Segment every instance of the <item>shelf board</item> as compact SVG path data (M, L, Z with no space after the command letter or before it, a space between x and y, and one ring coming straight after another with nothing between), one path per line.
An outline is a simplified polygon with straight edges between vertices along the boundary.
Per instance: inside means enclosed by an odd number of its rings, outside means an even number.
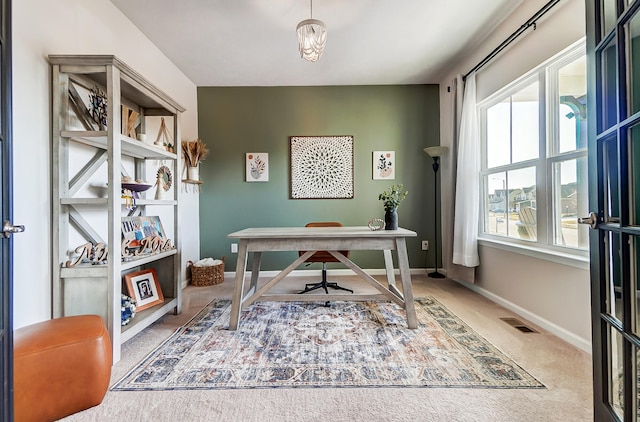
M146 205L177 205L177 201L175 200L163 200L143 199L136 199L135 201L135 205L141 205L139 206Z
M120 135L122 154L138 158L149 159L157 159L161 160L166 159L177 159L177 155L166 150L137 140L124 135ZM61 136L96 148L107 149L107 131L87 131L75 130L73 131L61 131Z
M177 254L177 249L171 249L173 250L166 251L151 255L147 255L143 257L133 259L130 261L123 261L121 264L121 270L125 270L129 269L152 262L156 261L163 258Z
M182 179L182 182L184 183L195 184L199 184L197 185L203 184L203 182L199 180L186 179Z
M103 277L107 277L108 268L107 264L94 265L90 264L78 264L77 266L68 268L64 267L60 267L60 278L80 278ZM143 265L177 254L177 249L166 251L155 254L147 255L127 261L123 261L121 264L121 271L128 270Z
M125 326L121 326L121 344L132 338L150 325L164 315L168 313L177 306L177 298L169 298L165 297L165 301L163 303L136 313L133 319Z
M77 198L60 198L60 205L107 205L107 198ZM177 205L177 200L165 200L143 199L135 199L135 205L138 206L154 205L159 206L168 206ZM125 201L123 200L121 205L125 205Z
M107 205L107 198L60 198L60 204L63 205Z

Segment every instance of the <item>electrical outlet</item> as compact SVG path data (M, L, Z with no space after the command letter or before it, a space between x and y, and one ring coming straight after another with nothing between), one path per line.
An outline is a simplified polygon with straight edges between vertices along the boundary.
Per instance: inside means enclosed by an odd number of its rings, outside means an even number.
M421 247L423 251L425 251L429 249L429 244L428 240L422 240Z
M234 253L238 253L238 244L236 243L232 243L231 246L231 252Z

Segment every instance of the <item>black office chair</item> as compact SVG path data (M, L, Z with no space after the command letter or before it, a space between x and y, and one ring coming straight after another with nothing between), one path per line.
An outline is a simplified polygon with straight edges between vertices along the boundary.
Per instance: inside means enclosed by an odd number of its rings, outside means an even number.
M305 289L298 294L302 294L322 288L328 294L328 288L347 291L353 293L353 290L340 286L335 282L328 282L327 277L326 262L341 262L328 252L326 251L317 251L304 262L309 264L317 262L322 262L322 278L320 282L307 284L305 285ZM305 225L305 227L340 227L343 225L338 222L312 222ZM340 251L345 257L349 257L349 251ZM299 257L306 252L304 251L299 251Z

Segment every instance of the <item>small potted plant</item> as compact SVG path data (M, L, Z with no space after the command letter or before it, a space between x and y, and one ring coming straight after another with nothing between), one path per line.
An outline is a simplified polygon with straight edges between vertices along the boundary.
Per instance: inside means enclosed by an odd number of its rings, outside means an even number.
M397 210L401 202L406 198L408 191L404 190L404 186L401 184L393 185L390 189L386 190L379 194L379 200L382 200L385 212L385 230L396 230L398 227L398 223Z

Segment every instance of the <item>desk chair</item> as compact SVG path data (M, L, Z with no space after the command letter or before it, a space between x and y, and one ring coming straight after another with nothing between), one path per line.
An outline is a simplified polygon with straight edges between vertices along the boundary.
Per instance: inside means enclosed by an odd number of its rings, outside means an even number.
M327 282L327 277L326 262L341 262L328 252L326 251L317 251L305 261L309 264L317 262L322 262L322 278L320 282L307 284L305 285L305 289L298 294L303 294L318 289L323 288L328 295L328 287L335 289L347 291L353 293L353 290L339 286L336 282ZM340 227L343 225L338 222L312 222L305 225L305 227ZM340 251L345 257L349 258L349 251ZM305 251L299 251L299 256L305 253Z

